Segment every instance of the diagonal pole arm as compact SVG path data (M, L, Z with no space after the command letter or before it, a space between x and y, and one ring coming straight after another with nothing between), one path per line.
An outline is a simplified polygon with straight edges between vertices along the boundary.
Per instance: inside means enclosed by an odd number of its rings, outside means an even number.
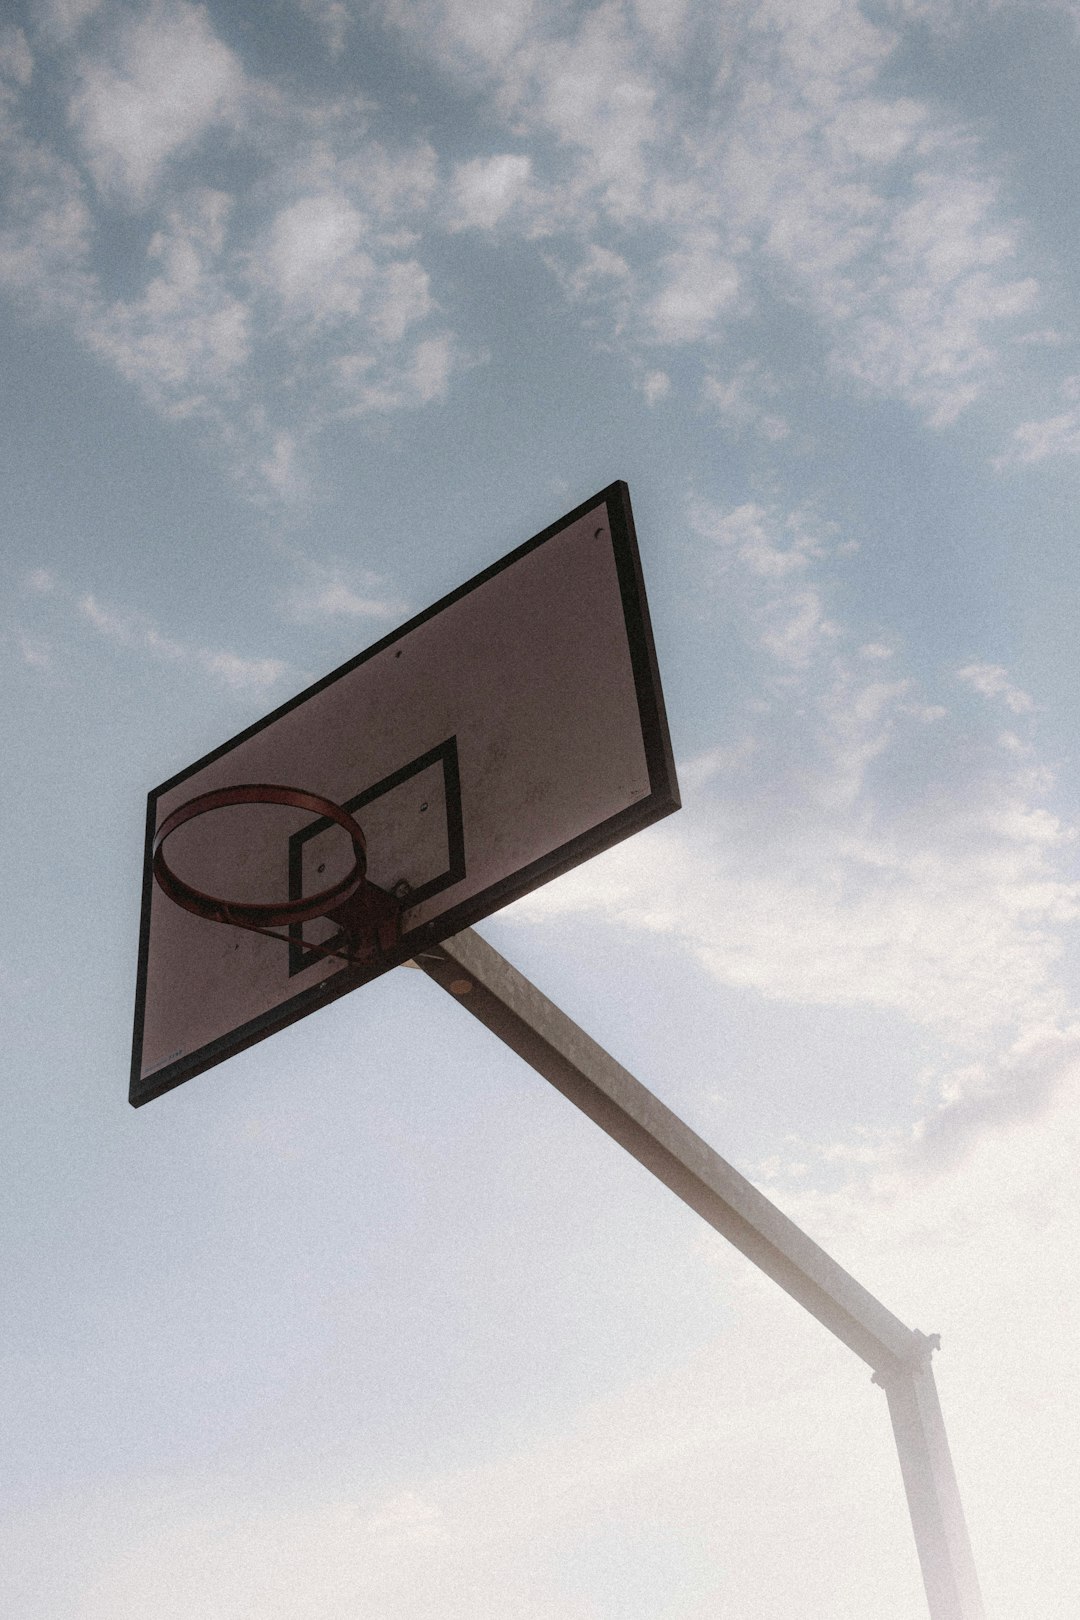
M467 930L419 955L416 964L805 1308L874 1370L874 1380L886 1390L932 1620L983 1620L984 1613L929 1357L936 1341L908 1328L773 1204L475 932Z

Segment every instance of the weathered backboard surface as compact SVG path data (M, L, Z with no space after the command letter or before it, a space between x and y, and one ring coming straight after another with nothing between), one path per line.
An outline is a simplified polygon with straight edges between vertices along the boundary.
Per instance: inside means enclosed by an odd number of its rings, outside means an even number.
M678 807L679 799L627 489L617 482L322 680L149 795L130 1101L138 1106L490 913ZM369 880L404 895L400 944L377 966L359 966L312 950L335 932L327 918L290 925L287 943L182 910L153 880L153 837L168 815L199 794L244 783L271 783L312 792L348 808L367 835ZM349 871L353 846L336 824L284 805L229 805L183 824L169 839L169 864L185 881L235 901L285 901L318 892Z

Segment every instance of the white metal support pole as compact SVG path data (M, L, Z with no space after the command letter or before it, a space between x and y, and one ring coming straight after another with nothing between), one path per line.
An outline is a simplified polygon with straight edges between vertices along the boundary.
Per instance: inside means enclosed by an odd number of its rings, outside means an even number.
M936 1341L908 1328L752 1185L478 935L468 929L417 957L417 965L576 1105L864 1360L886 1392L932 1620L984 1620L984 1613L930 1361Z
M916 1335L922 1342L922 1353L916 1365L896 1375L876 1373L872 1376L885 1390L931 1616L981 1616L983 1612L978 1583L931 1363L931 1354L938 1346L938 1336Z

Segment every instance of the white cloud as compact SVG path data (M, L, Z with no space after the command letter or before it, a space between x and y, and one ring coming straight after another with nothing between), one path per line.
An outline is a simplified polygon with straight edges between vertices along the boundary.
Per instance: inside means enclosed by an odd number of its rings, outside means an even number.
M409 328L421 321L436 308L431 296L428 273L417 260L397 260L386 266L381 274L378 300L372 314L372 323L378 336L387 344L398 344Z
M731 581L746 616L746 623L754 625L756 644L787 669L800 669L828 651L840 633L837 625L829 618L821 585L807 578L812 561L823 556L826 546L804 513L794 512L778 524L774 515L753 502L724 513L697 501L691 507L691 524L697 533L715 544L715 568Z
M738 291L739 279L735 267L721 249L719 238L715 233L693 233L673 252L665 256L659 267L662 285L649 303L646 314L648 325L658 341L675 344L697 343L714 331L718 315L732 304Z
M842 794L807 797L787 812L801 811L799 831L780 828L772 793L759 790L755 815L743 806L751 794L741 779L732 809L713 806L717 834L707 839L696 826L650 835L648 865L642 866L642 853L612 852L517 905L509 915L534 920L592 910L635 929L664 934L692 953L719 983L788 1004L895 1012L962 1054L995 1050L1002 1030L1027 1029L1035 1021L1052 1023L1066 1008L1055 971L1061 951L1058 929L1080 917L1080 890L1052 869L1042 839L1003 839L990 808L953 820L940 836L930 823L885 828L877 838L859 838L851 823L869 806L844 804ZM840 822L831 832L824 818Z
M937 426L948 423L978 395L997 363L990 339L995 325L1022 315L1035 300L1035 282L1009 272L1017 248L1015 231L1001 220L993 182L980 171L970 147L934 119L928 108L905 98L877 98L871 88L896 40L867 21L853 4L842 3L818 13L788 6L775 8L783 21L772 50L770 79L747 78L737 132L721 159L741 221L747 229L764 229L766 250L831 336L835 367L881 392L901 396Z
M957 670L957 679L984 697L991 698L999 697L1014 715L1031 711L1034 706L1030 695L1012 685L1008 678L1008 672L1003 666L974 662Z
M744 736L738 743L712 748L687 760L679 760L677 767L678 778L684 792L695 793L716 778L745 770L757 745L752 737Z
M748 429L769 442L779 442L790 434L790 425L782 415L766 407L754 395L764 393L768 398L778 390L775 380L756 360L745 361L731 376L707 375L702 384L702 399L718 411L726 424L738 430Z
M421 404L444 397L455 357L455 347L448 334L440 334L417 343L407 374L407 379Z
M1049 417L1030 420L1019 425L1014 431L1011 453L1000 458L997 464L999 470L1013 461L1023 464L1033 464L1054 456L1072 456L1080 454L1080 407L1074 407Z
M287 183L299 190L331 187L336 179L380 227L380 242L391 250L402 243L416 244L416 226L424 217L439 188L439 159L429 142L419 139L392 151L367 135L355 149L349 150L348 139L365 127L363 106L335 108L331 126L332 145L328 149L326 133L315 143L302 128L302 158L290 153L293 162L286 170ZM324 109L314 115L316 128L328 120Z
M470 71L478 67L488 71L504 67L524 39L538 12L536 0L497 0L480 8L470 0L385 0L384 11L387 18L423 38L449 66Z
M721 1593L729 1611L772 1620L836 1613L836 1595L850 1614L919 1615L918 1579L899 1502L893 1505L884 1400L853 1368L846 1379L828 1356L785 1328L785 1313L750 1297L743 1334L728 1334L658 1376L623 1382L522 1442L509 1442L486 1464L418 1473L395 1492L367 1501L344 1491L259 1503L215 1480L200 1483L194 1502L177 1490L152 1489L145 1504L131 1493L110 1502L85 1586L71 1595L83 1620L128 1620L141 1612L172 1620L209 1609L222 1620L257 1613L269 1620L346 1620L359 1612L396 1620L471 1620L479 1612L513 1616L515 1620L589 1620L596 1615L595 1577L578 1546L584 1526L604 1538L618 1525L619 1589L640 1579L659 1589L654 1538L679 1547L682 1576L664 1613L703 1620ZM87 1506L77 1499L59 1506L70 1535L86 1537ZM30 1525L7 1531L13 1567L21 1567ZM809 1437L823 1410L836 1414L827 1448ZM882 1432L875 1442L859 1429L875 1417ZM837 1389L857 1385L858 1395L837 1402ZM882 1610L883 1595L904 1605ZM850 1528L838 1544L835 1522Z
M778 659L790 665L804 665L822 650L823 645L838 634L837 627L827 618L820 590L813 586L791 590L782 598L776 598L765 616L766 622L761 635L762 644Z
M396 371L389 368L378 369L374 355L363 352L345 356L334 363L334 375L343 399L342 413L357 415L393 411L406 407L425 404L445 396L456 355L455 345L447 333L419 341L410 355L401 355Z
M79 69L79 85L71 100L68 114L91 172L101 190L136 204L146 203L169 159L190 148L213 126L234 119L245 82L237 57L215 34L204 8L175 0L170 4L157 3L142 15L126 18L117 30L109 57L84 58Z
M50 670L55 663L51 646L44 638L19 631L16 635L16 641L24 663L33 669Z
M726 513L698 504L693 525L709 546L702 568L714 567L726 621L757 661L724 700L725 730L688 776L688 806L679 820L650 830L647 862L638 846L615 849L522 901L508 915L524 920L588 910L680 943L723 985L794 1005L878 1009L934 1035L943 1056L923 1095L911 1094L911 1115L960 1140L990 1114L980 1100L991 1083L994 1118L1022 1109L1038 1091L1036 1041L1066 1027L1077 1001L1058 966L1080 913L1080 888L1065 861L1075 833L1045 801L1053 778L1032 762L1030 747L1002 749L991 712L984 731L926 695L893 642L887 673L862 636L824 609L839 586L826 560L844 549L823 525L749 505ZM968 679L999 699L1012 691L1002 670L970 665Z
M694 387L730 426L775 444L790 431L767 369L717 365L717 344L778 297L816 325L837 376L901 400L942 426L982 393L999 366L994 333L1015 326L1036 295L1032 280L1015 269L1020 243L973 138L930 107L882 88L897 35L846 0L817 9L773 0L722 19L701 1L547 9L515 0L480 12L467 0L388 5L385 17L482 101L495 149L466 161L443 163L427 139L392 148L373 138L374 106L357 98L317 102L248 76L200 7L179 3L102 18L93 51L76 55L71 118L86 170L108 199L140 206L151 229L151 257L109 292L91 270L98 218L79 170L7 118L7 146L16 181L0 233L0 282L66 322L169 415L194 417L222 438L252 489L294 491L306 483L301 469L282 481L274 446L291 438L299 458L328 419L422 407L445 396L453 370L467 359L446 326L423 232L466 227L515 232L547 261L600 338L629 348L633 380L699 370ZM252 174L224 208L219 242L199 231L182 161L213 133L252 158ZM1020 429L1017 454L1028 460L1071 445L1072 416ZM305 0L332 49L346 23L332 0ZM657 346L686 350L679 372L657 360Z
M78 610L83 619L100 634L121 647L137 653L145 653L162 662L194 665L219 683L241 692L263 692L277 684L288 671L288 666L279 659L243 657L232 652L191 645L162 634L155 624L146 617L110 606L89 592L78 601Z
M751 575L769 578L779 578L794 574L805 575L811 561L824 555L825 547L800 513L794 513L777 525L775 515L756 503L748 503L725 512L698 501L691 507L691 523L696 532L717 545L717 560L721 567L733 560Z
M252 148L253 177L234 194L203 185L140 191L149 227L143 263L130 251L110 293L111 272L97 269L102 217L78 170L30 133L16 97L0 100L0 159L12 181L0 225L0 285L38 314L67 324L79 340L117 369L158 411L175 420L189 420L223 444L240 484L257 500L295 501L312 485L302 463L322 426L344 415L415 409L444 397L462 353L447 330L429 324L436 307L428 271L416 255L415 221L427 215L436 195L437 159L428 142L392 149L368 137L366 107L355 101L310 106L267 85L236 82L235 134ZM204 12L182 5L152 47L144 41L159 12L123 22L113 56L129 65L149 118L163 117L162 129L130 133L142 171L120 177L131 195L165 164L169 142L183 133L156 99L153 78L174 46L184 76L200 73L200 52L209 52L206 85L220 87L235 71L217 51ZM85 71L106 106L113 92L96 56ZM94 147L89 162L100 180L104 160ZM108 157L120 175L125 147ZM198 138L192 122L182 141Z
M340 56L344 49L351 21L351 17L347 6L340 0L296 0L302 13L310 19L321 35L328 51L334 57Z
M297 468L297 445L293 435L285 431L281 431L274 435L271 453L259 463L259 472L271 490L281 498L298 493L300 486Z
M641 390L648 404L653 406L670 395L672 387L670 376L661 370L653 370L646 373L641 380Z
M362 215L341 196L324 195L300 198L279 213L271 226L265 264L268 279L282 300L317 320L356 314L375 269L372 259L361 248L366 223Z
M48 40L62 43L71 39L88 19L101 9L104 0L33 0L32 12L35 28Z
M503 219L528 184L531 166L529 157L507 153L488 158L479 158L457 165L452 178L450 216L451 228L460 229L474 227L490 229Z
M232 689L243 692L263 692L276 685L287 671L287 665L279 659L243 657L233 653L199 648L194 651L193 657L205 671Z
M355 589L342 578L329 578L294 594L290 600L290 611L296 617L307 621L339 617L396 620L403 617L408 611L407 604L400 600ZM379 581L372 580L371 586L376 587Z
M390 1620L472 1620L479 1612L530 1620L589 1620L618 1601L620 1580L642 1585L653 1611L688 1620L724 1613L762 1620L925 1620L926 1606L884 1397L862 1365L702 1223L678 1228L679 1249L669 1258L698 1296L719 1291L729 1307L724 1326L642 1373L611 1363L599 1392L576 1400L559 1391L478 1457L464 1426L427 1434L426 1461L399 1469L392 1485L304 1484L291 1491L249 1484L235 1466L226 1476L122 1481L106 1490L57 1492L43 1508L9 1512L1 1529L5 1567L29 1598L28 1620L76 1612L82 1620L183 1620L208 1612L218 1620L352 1620L359 1612ZM1080 1328L1076 1291L1061 1286L1080 1262L1075 1173L1080 1133L1076 1037L1058 1047L1045 1115L1002 1118L963 1157L936 1164L932 1174L854 1169L840 1189L766 1189L798 1223L907 1323L943 1337L934 1367L988 1614L1066 1616L1080 1577L1080 1548L1071 1532L1080 1425L1075 1345ZM43 1576L39 1549L48 1533L76 1553L64 1584L54 1561ZM632 1287L641 1255L632 1248L621 1256ZM340 1332L354 1343L357 1322L345 1317Z
M691 8L691 0L634 0L634 9L638 21L648 34L653 43L669 49L685 43L687 36L687 25Z
M934 1361L989 1614L1067 1614L1080 1577L1076 1548L1062 1567L1053 1549L1073 1545L1064 1521L1075 1481L1078 1444L1075 1344L1080 1331L1075 1293L1060 1284L1080 1260L1080 1229L1074 1191L1075 1154L1080 1143L1077 1030L1044 1040L1040 1051L1012 1056L1035 1070L1035 1109L1006 1108L989 1117L963 1157L932 1160L934 1174L913 1175L906 1160L853 1178L834 1193L786 1188L780 1198L786 1210L903 1316L943 1335L942 1352ZM1024 1498L1024 1514L1015 1514L1018 1489ZM1040 1571L1054 1569L1046 1585Z
M982 393L999 366L994 333L1015 326L1036 301L1035 281L1012 268L1019 257L1019 235L1000 207L994 175L979 161L975 140L928 105L878 88L899 37L848 0L820 7L770 0L718 20L715 7L656 4L531 12L518 6L494 45L459 0L434 0L424 5L390 7L389 16L444 70L487 88L492 108L519 140L528 140L533 161L527 199L515 220L524 237L542 237L568 291L606 315L609 329L630 344L707 342L776 293L797 303L821 327L836 371L861 386L902 399L934 425L945 426ZM767 437L783 437L784 418L757 410L755 426ZM597 275L599 254L628 266L624 276ZM686 87L709 81L708 107ZM688 79L684 54L694 50L694 73Z
M417 260L388 253L380 230L341 193L299 196L278 211L254 255L233 235L234 198L201 188L170 209L148 247L148 261L158 269L139 296L84 314L86 342L106 357L164 413L210 422L231 448L253 496L295 501L309 486L301 464L306 443L327 419L359 410L392 410L420 406L445 393L456 352L446 333L424 337L402 352L403 342L434 308L427 273ZM272 392L264 404L255 376L266 356L275 352L285 369L280 392L289 397L290 426L276 422ZM353 341L357 347L337 356L312 352L320 333L335 333L337 346Z
M151 622L136 615L121 612L101 603L93 594L85 594L78 603L80 613L96 630L124 647L135 650L146 650L163 659L174 661L182 660L187 654L183 644L162 635Z
M6 172L11 182L0 219L0 287L38 311L74 319L95 298L94 286L84 267L92 236L93 223L79 175L73 166L26 133L13 108L0 96L0 170Z
M12 25L0 28L0 77L7 77L23 88L30 84L33 72L33 57L25 34L22 29Z
M250 352L250 312L246 303L232 294L216 269L225 241L231 199L221 193L201 188L185 198L182 205L169 211L164 228L152 236L147 252L150 263L160 267L139 298L114 304L88 323L87 339L91 347L111 360L118 370L170 414L185 415L206 405L207 396L229 391L231 381L244 365Z
M578 30L529 39L516 64L520 82L506 86L516 102L515 112L537 120L563 144L586 155L588 184L600 205L616 219L631 219L639 213L647 193L649 170L647 151L656 133L654 113L658 90L620 8L608 5L590 9L580 16Z
M444 70L487 83L500 113L514 133L552 136L576 161L536 203L540 216L556 224L597 205L614 217L632 219L640 208L648 185L646 150L655 131L654 108L657 92L634 34L617 6L603 5L578 14L559 8L542 9L524 0L477 12L466 0L435 0L406 6L398 0L387 7L387 15L434 57Z

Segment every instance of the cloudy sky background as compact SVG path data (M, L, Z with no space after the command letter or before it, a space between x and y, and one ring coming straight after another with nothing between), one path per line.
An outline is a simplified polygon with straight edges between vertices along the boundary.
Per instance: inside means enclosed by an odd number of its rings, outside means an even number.
M926 1612L883 1396L860 1364L418 974L400 971L135 1114L126 1105L145 792L617 477L631 485L685 804L682 813L485 923L482 932L911 1325L943 1336L936 1371L989 1613L1003 1620L1078 1612L1077 1151L1080 1141L1078 609L1080 8L1069 0L768 0L478 4L475 0L281 0L274 5L25 0L0 30L3 759L4 1341L0 1607L15 1620L345 1620L542 1620L912 1620Z

